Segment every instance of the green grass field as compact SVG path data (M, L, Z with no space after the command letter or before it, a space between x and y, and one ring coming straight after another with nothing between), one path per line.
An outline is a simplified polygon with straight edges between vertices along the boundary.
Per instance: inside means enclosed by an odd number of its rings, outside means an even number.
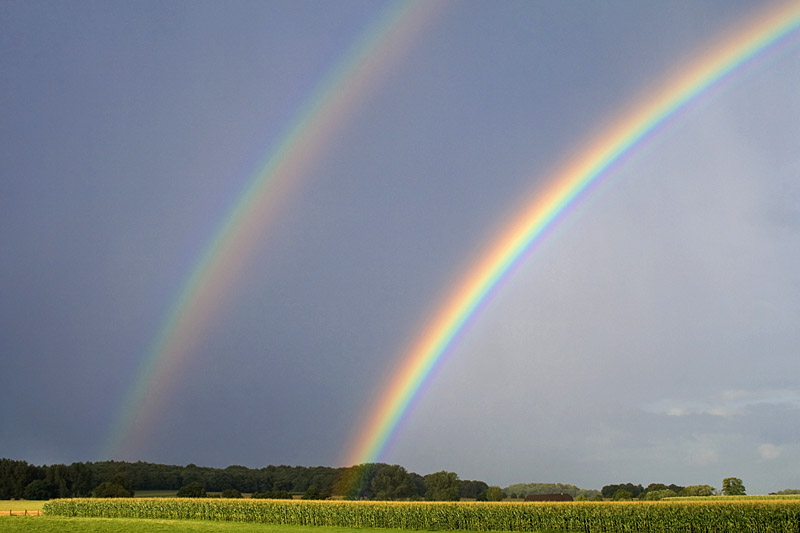
M33 500L0 500L0 516L7 515L11 512L14 514L22 513L25 511L34 511L39 512L47 501Z
M40 517L0 517L0 530L4 533L50 533L54 532L73 533L102 533L121 532L144 533L315 533L353 533L353 529L291 526L278 526L266 524L178 520L130 519L72 518L45 516ZM374 529L358 529L359 533L386 533L386 530Z

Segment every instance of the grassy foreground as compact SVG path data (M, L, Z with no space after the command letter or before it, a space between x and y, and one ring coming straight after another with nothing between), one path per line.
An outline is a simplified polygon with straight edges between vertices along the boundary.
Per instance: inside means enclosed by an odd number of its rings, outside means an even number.
M343 528L324 528L296 526L280 526L255 523L199 521L185 520L170 520L109 518L72 518L52 516L32 517L15 517L0 517L0 530L4 533L114 533L118 532L143 533L307 533L353 533L353 529ZM362 529L358 533L386 533L386 530Z

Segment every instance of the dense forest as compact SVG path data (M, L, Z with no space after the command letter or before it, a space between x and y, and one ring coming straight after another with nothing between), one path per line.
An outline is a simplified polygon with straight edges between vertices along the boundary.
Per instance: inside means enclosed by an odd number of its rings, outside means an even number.
M405 470L402 466L377 463L360 465L346 468L286 466L269 466L257 469L234 465L223 469L196 466L192 463L186 466L110 461L35 466L19 460L0 459L0 499L44 499L66 497L133 495L136 491L157 490L178 490L189 485L197 485L210 492L235 491L266 497L286 497L293 494L315 499L323 499L334 495L350 499L378 499L383 500L406 499L455 500L462 498L486 499L489 486L483 481L460 480L455 473L442 471L424 476Z

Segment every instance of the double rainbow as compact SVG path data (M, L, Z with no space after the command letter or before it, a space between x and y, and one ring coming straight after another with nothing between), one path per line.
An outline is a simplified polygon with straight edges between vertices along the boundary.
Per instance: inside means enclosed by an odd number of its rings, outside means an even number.
M269 153L183 283L173 301L166 319L145 355L111 426L101 456L119 458L138 455L157 420L159 408L168 398L170 386L179 378L179 371L192 356L195 346L203 337L204 326L210 321L220 298L232 285L245 261L308 168L329 143L338 126L357 108L358 104L413 43L417 34L434 16L439 8L438 3L419 0L393 2L372 26L367 29L315 89L298 111L288 129Z
M536 195L483 255L481 260L467 273L434 315L433 319L403 357L401 365L385 388L382 399L368 416L366 424L356 432L356 442L347 448L343 462L348 465L377 462L408 408L452 342L491 291L553 222L616 162L661 125L728 75L797 30L800 25L800 3L790 2L768 12L728 34L687 66L683 66L676 75L669 76L659 89L626 112L616 122L581 150L577 151L569 164L555 174L547 189Z

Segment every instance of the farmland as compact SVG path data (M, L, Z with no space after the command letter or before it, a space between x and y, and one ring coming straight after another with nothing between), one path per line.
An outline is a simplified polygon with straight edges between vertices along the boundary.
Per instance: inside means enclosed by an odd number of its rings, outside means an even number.
M0 518L0 530L4 533L51 533L56 531L60 533L116 533L122 531L136 533L323 533L352 533L352 530L344 528L322 528L294 526L277 526L269 524L201 521L179 520L79 518L42 516L44 517L28 517ZM381 533L376 530L360 530L360 533Z
M33 514L35 515L41 513L42 508L46 502L40 500L36 501L24 500L0 500L0 516Z
M515 531L654 532L712 531L719 532L755 531L770 532L800 532L800 500L784 498L642 502L499 503L306 501L195 499L158 499L139 498L108 500L86 499L54 500L45 505L46 520L53 516L76 517L97 517L116 520L143 519L190 521L202 520L227 523L244 522L296 527L321 526L327 531L331 528L370 528L424 530Z

